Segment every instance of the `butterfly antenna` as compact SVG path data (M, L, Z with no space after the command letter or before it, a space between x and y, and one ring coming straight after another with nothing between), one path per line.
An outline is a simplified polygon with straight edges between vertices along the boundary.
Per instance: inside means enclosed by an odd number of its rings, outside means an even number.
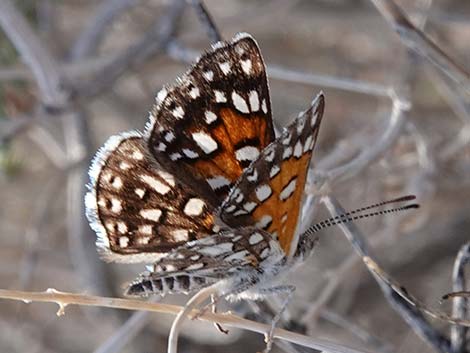
M419 208L419 204L415 203L387 209L363 213L362 212L386 205L402 202L409 201L416 199L415 195L408 195L402 197L374 204L356 209L330 218L321 221L311 226L304 232L302 236L308 236L318 232L326 228L337 225L351 222L357 220L378 216L390 214Z

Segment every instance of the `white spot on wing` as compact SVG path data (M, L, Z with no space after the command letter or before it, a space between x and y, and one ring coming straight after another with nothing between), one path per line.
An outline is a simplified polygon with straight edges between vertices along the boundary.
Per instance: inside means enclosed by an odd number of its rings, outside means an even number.
M136 160L141 160L145 157L144 156L139 150L137 150L132 153L131 157Z
M305 124L305 120L304 117L302 117L297 119L297 131L299 135L301 134L303 129L304 129Z
M269 198L271 196L272 192L272 190L270 186L266 184L256 187L255 192L257 197L260 202L262 202Z
M211 256L215 256L223 254L229 252L231 252L233 248L233 244L231 243L221 243L219 244L218 244L202 248L201 248L197 251L201 253L201 254Z
M141 175L140 178L141 180L154 189L154 190L163 195L170 191L170 187L164 184L159 180L152 176L148 175Z
M120 177L115 177L111 185L116 189L120 189L123 185L122 180Z
M269 162L272 162L274 160L275 152L274 146L269 146L271 147L267 147L266 151L265 160Z
M225 94L223 92L216 90L214 90L215 98L217 103L223 103L227 102L227 100Z
M263 99L262 102L261 106L262 110L266 115L268 111L267 108L266 99Z
M175 161L181 158L182 156L181 154L176 152L177 153L174 153L170 154L170 159L173 161Z
M152 231L153 227L152 225L145 224L147 225L141 225L138 227L138 231L143 234L150 235L152 235Z
M214 113L210 111L206 111L205 114L205 120L207 124L211 124L213 122L217 120L217 115Z
M204 132L196 132L191 134L193 139L202 150L207 154L209 154L217 150L218 146L217 142L208 134Z
M297 178L294 178L284 187L279 196L279 198L283 201L287 199L292 195L295 190L296 186L296 182Z
M179 229L171 232L171 234L173 237L174 241L187 241L188 239L188 230L184 229Z
M140 211L140 214L143 218L154 221L154 222L158 222L162 214L162 211L159 209L144 209Z
M232 94L232 100L234 105L236 109L243 113L248 113L250 112L247 104L244 98L240 96L237 92L233 91Z
M165 171L161 170L160 170L157 172L160 177L171 186L174 187L175 185L175 180L173 175Z
M246 211L250 212L257 207L257 203L253 202L246 202L243 207Z
M122 209L122 202L119 200L114 198L110 200L111 202L111 211L114 213L120 213Z
M294 155L296 158L300 158L302 155L302 145L300 139L299 139L296 144L294 148Z
M281 218L281 223L285 223L287 221L288 217L287 213L285 213Z
M213 71L209 70L205 72L204 71L203 75L206 80L210 81L214 80L213 79L214 74Z
M303 148L303 152L305 153L310 149L310 145L311 145L313 139L313 135L309 135L306 140Z
M285 160L286 159L290 158L292 155L292 147L288 146L290 147L288 147L284 150L282 158Z
M224 74L225 75L229 74L231 71L231 67L229 62L222 62L224 63L219 63L219 66L222 71Z
M280 167L277 165L273 165L270 171L270 178L274 178L280 171Z
M172 141L175 139L175 134L171 131L170 131L165 134L164 138L167 142L171 142Z
M200 269L205 265L202 263L194 263L196 264L192 264L188 266L187 266L185 270L189 271L191 270L195 270Z
M246 258L249 253L247 250L243 250L236 252L224 258L224 261L231 262L229 261L240 260Z
M121 170L127 170L131 168L131 165L128 163L124 161L122 162L121 162L119 166Z
M311 120L311 126L313 127L315 124L318 118L318 112L315 114L314 114Z
M258 173L256 169L254 169L251 174L247 175L247 180L251 182L256 182L258 179Z
M205 205L204 201L198 198L191 198L186 204L184 209L184 213L189 216L197 216L202 214Z
M166 89L164 88L162 89L158 92L157 97L156 95L157 104L162 102L166 97L168 93Z
M146 236L142 236L144 237L140 237L136 238L136 242L140 244L141 245L147 245L150 241L150 237Z
M252 64L251 60L249 59L245 60L242 60L241 63L242 70L248 75L250 75L251 74Z
M253 112L255 112L259 110L259 98L258 94L256 90L254 90L249 93L249 101L252 113Z
M122 234L123 234L127 233L128 229L126 224L124 222L120 221L118 221L117 224L118 231Z
M182 151L184 154L185 155L189 158L194 159L199 157L198 153L195 152L195 151L185 148Z
M189 93L192 98L195 99L200 96L200 93L199 88L195 87L194 88L193 87Z
M247 160L252 161L256 159L259 155L259 151L257 147L251 146L245 146L235 151L236 158L238 161L242 161Z
M256 226L259 228L263 228L263 229L269 225L272 221L272 217L269 215L263 215L260 220L256 223Z
M164 152L165 151L167 147L166 144L165 144L162 142L161 141L157 147L158 151Z
M125 236L121 236L119 239L119 246L122 248L126 248L129 244L129 238Z
M252 245L258 244L260 242L264 240L263 236L259 233L256 232L252 234L249 239L249 244Z
M223 176L215 176L215 177L208 179L207 180L207 181L213 190L215 190L222 187L230 184L230 181L226 178Z
M181 106L176 107L172 112L172 114L175 118L179 119L182 119L184 116L184 111Z
M270 248L268 247L264 249L263 249L261 253L260 252L260 257L264 259L264 258L268 258L266 257L268 256L270 252Z
M236 206L232 204L233 205L230 205L224 209L224 212L231 213L234 211L235 211L236 207Z

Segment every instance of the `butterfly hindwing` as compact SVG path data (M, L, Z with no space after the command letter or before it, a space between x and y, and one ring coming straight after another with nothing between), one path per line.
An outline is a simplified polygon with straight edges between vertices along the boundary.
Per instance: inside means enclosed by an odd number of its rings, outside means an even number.
M108 261L133 262L151 262L157 260L174 248L191 240L198 239L214 233L213 209L205 198L193 188L187 186L160 165L149 152L145 141L137 131L111 137L97 154L90 169L90 191L86 196L87 215L91 225L98 235L97 246Z
M263 261L269 257L283 256L282 251L268 232L252 227L246 227L237 229L227 229L212 235L180 246L155 263L147 272L143 273L129 285L125 294L135 296L146 296L151 294L184 293L199 289L222 279L226 279L241 271L257 268L259 262Z
M291 123L275 141L264 149L256 160L245 171L222 205L219 211L220 218L227 224L234 227L248 225L254 225L271 233L273 237L277 238L284 252L288 254L295 250L296 242L295 233L309 165L319 129L324 107L324 98L321 93L313 102L311 107Z
M151 112L147 132L150 150L169 171L177 172L189 184L207 182L217 196L219 205L245 169L274 138L269 94L265 66L258 47L254 39L246 34L238 34L231 43L222 42L215 44L211 50L202 55L196 64L172 86L164 88L157 96L157 102Z

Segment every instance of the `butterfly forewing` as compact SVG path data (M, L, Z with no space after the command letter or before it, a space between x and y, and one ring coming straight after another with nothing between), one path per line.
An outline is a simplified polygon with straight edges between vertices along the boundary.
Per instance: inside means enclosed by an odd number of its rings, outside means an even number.
M187 186L156 162L149 152L145 142L139 133L128 133L111 137L95 158L90 169L91 182L90 191L86 197L87 216L98 235L97 245L107 260L126 262L153 262L174 248L191 240L198 239L213 233L214 222L213 209L204 197L200 196L194 188Z
M147 131L151 151L169 170L176 173L189 184L207 182L215 193L219 204L245 169L274 138L269 95L264 63L255 40L247 34L239 34L231 43L221 42L215 45L212 50L202 55L196 64L171 87L164 88L157 96L157 102L151 113Z
M289 254L295 250L296 242L295 236L299 213L301 203L309 165L319 129L324 107L324 95L319 95L308 110L300 114L298 118L284 130L281 136L263 150L260 156L243 174L220 208L220 216L223 221L232 226L252 225L254 221L256 226L269 232L278 240L285 253Z

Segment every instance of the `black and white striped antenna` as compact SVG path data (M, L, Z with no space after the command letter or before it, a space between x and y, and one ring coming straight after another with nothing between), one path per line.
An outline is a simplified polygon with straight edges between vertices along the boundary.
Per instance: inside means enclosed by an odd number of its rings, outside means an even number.
M419 204L415 203L410 204L398 207L396 207L370 212L364 212L383 206L402 202L411 201L416 199L416 195L407 195L405 196L359 208L321 221L309 227L301 236L302 237L309 236L329 227L371 217L390 214L419 208Z

